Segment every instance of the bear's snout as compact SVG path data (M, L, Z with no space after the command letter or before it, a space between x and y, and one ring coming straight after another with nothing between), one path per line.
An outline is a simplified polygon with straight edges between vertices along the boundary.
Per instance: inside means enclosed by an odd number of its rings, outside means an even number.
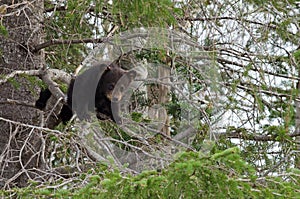
M119 93L114 93L112 99L113 102L117 102L121 101L122 97L122 93L117 92Z

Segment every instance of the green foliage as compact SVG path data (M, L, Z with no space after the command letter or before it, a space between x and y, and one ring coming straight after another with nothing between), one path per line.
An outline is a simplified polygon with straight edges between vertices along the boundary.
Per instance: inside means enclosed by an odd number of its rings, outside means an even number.
M87 38L91 38L96 25L92 23L91 19L91 15L87 14L87 12L91 4L91 1L73 1L67 1L67 5L65 5L67 9L63 10L55 10L46 14L45 18L46 18L45 22L47 25L45 26L46 38L47 41L51 40L70 41L59 45L51 46L46 48L47 52L52 52L50 53L46 53L46 61L51 68L63 69L69 72L74 72L76 67L80 66L79 65L87 54L87 48L85 44L72 44L72 40L79 40ZM53 4L45 4L46 9L50 9L53 8Z
M240 139L241 152L235 148L236 144L229 139L220 139L214 153L209 156L193 152L181 154L176 161L163 171L146 171L136 176L121 175L119 171L107 171L104 175L93 172L80 175L73 183L85 184L88 177L90 181L84 188L72 190L73 184L64 188L36 188L34 182L27 188L0 192L4 196L10 196L17 193L20 197L71 198L69 197L85 198L251 198L299 197L299 170L287 170L285 176L259 178L254 171L261 173L275 172L275 174L289 167L292 163L284 161L291 156L291 149L299 150L299 145L288 135L294 131L296 113L294 101L300 93L294 88L295 78L299 69L300 50L291 51L299 46L299 20L298 3L294 0L281 1L251 0L233 4L228 1L220 1L217 6L211 1L192 1L176 3L170 0L124 0L110 1L90 0L84 1L70 0L63 3L56 1L45 1L45 17L43 24L46 36L44 41L65 41L61 44L45 47L46 62L50 68L58 68L72 73L94 45L78 44L82 39L102 38L114 26L119 26L121 31L139 27L154 27L175 28L180 22L180 28L194 36L197 43L206 47L212 62L220 67L223 79L217 86L227 91L224 108L234 113L232 124L219 127L227 133L236 132ZM50 163L52 167L69 166L77 158L71 147L74 131L62 125L55 128L70 133L64 134L65 140L54 135L49 135L49 151L55 151L51 157ZM208 88L203 82L207 77L194 66L180 62L174 65L179 74L187 78L187 90L193 94ZM189 104L181 103L174 91L170 93L171 102L164 104L171 117L170 126L173 136L181 131L180 127L181 110L190 108ZM141 50L135 58L153 63L169 65L166 50L158 47L150 52ZM132 136L110 124L103 122L102 127L110 137L138 146L138 142L134 142ZM199 131L192 146L199 151L203 143L204 135L208 132L209 126L199 124ZM142 114L133 112L130 117L136 122L151 123ZM255 135L275 139L268 142L258 142L253 139ZM7 37L8 32L5 26L0 25L0 35ZM205 113L210 117L214 112L213 108L207 106ZM18 88L20 83L10 78L9 83ZM26 76L26 78L33 86L37 81ZM67 85L61 85L62 90L67 91ZM158 135L153 142L161 142ZM190 101L197 99L191 95ZM286 78L281 82L277 82L281 78ZM119 143L120 148L127 147ZM264 164L261 168L255 164ZM45 86L38 81L38 85ZM280 151L273 151L279 147ZM190 20L185 18L195 18Z
M132 114L131 112L131 117L133 121L138 122L142 122L143 120L143 114L141 113L133 112Z
M80 189L75 188L71 189L57 188L59 189L29 187L22 189L17 189L13 190L16 198L46 197L63 198L101 198L105 199L110 198L136 198L140 199L145 198L300 198L300 192L299 194L300 183L297 177L300 171L296 169L290 170L285 178L275 177L258 178L254 169L240 157L238 148L231 148L224 151L219 151L209 156L204 156L200 153L192 152L185 152L179 155L176 161L172 163L169 167L161 171L145 171L140 174L135 176L129 175L121 175L119 170L111 171L106 171L105 173L89 175L89 183ZM1 190L0 195L7 196L13 192Z
M70 0L64 5L66 9L58 10L53 9L53 11L46 13L46 30L46 40L61 40L70 41L63 44L48 47L47 51L52 52L46 54L47 63L53 68L64 69L70 72L74 72L74 70L82 61L86 55L89 48L84 44L71 44L71 40L79 40L87 38L99 38L105 36L110 30L111 25L118 25L122 31L138 27L168 27L177 23L176 16L181 15L181 9L176 8L173 2L169 0L164 0L154 1L148 0L142 1L138 0L132 1L123 0L114 1L111 3L104 1L84 1ZM52 10L54 4L48 3L45 4L46 9ZM106 14L108 11L109 15Z
M38 85L42 88L45 88L45 84L42 84L44 83L40 80L42 79L37 78L37 77L24 74L20 74L20 78L21 77L27 80L28 81L28 85L27 83L26 85L32 94L37 95L36 90L36 85Z
M6 28L6 27L0 24L0 35L2 35L6 37L8 36L8 32Z
M160 0L156 1L148 0L133 0L129 1L125 0L116 0L118 1L113 1L112 5L112 9L111 11L113 15L115 21L121 25L123 30L126 30L131 28L144 27L168 27L176 23L175 14L180 15L182 10L175 8L173 1L167 0Z
M9 78L8 81L15 89L20 89L21 85L20 86L20 82L19 82L14 78Z

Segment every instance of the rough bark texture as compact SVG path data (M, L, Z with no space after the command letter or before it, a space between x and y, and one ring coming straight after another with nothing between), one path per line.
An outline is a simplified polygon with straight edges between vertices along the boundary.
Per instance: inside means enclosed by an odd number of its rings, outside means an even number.
M25 186L28 179L37 177L37 168L41 168L41 164L39 160L40 155L41 139L40 132L36 129L26 126L27 124L38 125L38 112L34 107L30 107L30 103L34 102L36 98L36 92L37 86L26 78L18 76L14 78L6 83L0 85L0 99L4 102L11 99L24 102L29 102L28 106L4 103L0 103L0 153L0 187L9 187L14 184L18 186ZM0 35L0 52L2 59L0 63L0 73L1 77L11 73L16 70L28 70L41 68L44 62L44 56L43 52L31 53L30 51L31 47L41 43L43 39L43 32L41 24L43 20L43 0L39 0L27 2L22 0L2 0L1 4L9 6L6 13L2 18L2 23L8 32L7 36ZM11 121L16 121L21 123L15 123Z
M296 119L295 124L296 128L295 133L299 133L300 131L300 105L299 98L300 97L296 98L295 102L296 110ZM298 152L296 156L295 167L299 169L300 169L300 151L299 153L300 149L300 136L297 136L296 138L297 144L298 142L297 148ZM297 84L297 88L300 92L300 81L298 81ZM299 78L300 76L300 71L299 73Z

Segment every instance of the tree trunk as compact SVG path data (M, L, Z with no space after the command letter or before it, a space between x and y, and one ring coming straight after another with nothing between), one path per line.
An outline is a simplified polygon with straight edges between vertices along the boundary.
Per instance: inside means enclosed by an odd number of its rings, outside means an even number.
M295 101L296 111L295 126L296 128L295 133L299 133L300 131L300 110L299 93L298 96ZM300 136L297 136L296 139L297 146L296 146L298 153L296 153L295 163L295 167L299 169L300 169L300 151L299 153L300 149ZM300 90L300 81L297 82L297 88L299 92ZM299 78L300 76L300 70L298 76Z
M38 112L32 105L36 97L37 87L30 79L23 76L14 76L8 81L0 85L0 153L0 187L8 187L14 184L18 186L25 186L30 178L35 179L38 175L37 169L42 167L40 159L42 138L38 130L28 125L38 125ZM42 67L44 63L44 56L43 52L32 53L30 49L43 41L43 30L42 26L43 18L43 0L30 1L16 0L2 0L0 5L8 7L6 12L2 13L2 24L6 29L8 33L6 36L0 35L0 53L1 57L0 64L0 79L17 70L23 71L28 70L38 69Z

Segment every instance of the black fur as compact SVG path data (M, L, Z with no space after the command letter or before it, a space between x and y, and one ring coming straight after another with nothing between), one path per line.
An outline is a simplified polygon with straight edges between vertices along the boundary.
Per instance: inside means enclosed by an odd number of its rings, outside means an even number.
M107 66L102 64L92 67L74 79L71 80L68 90L67 97L67 103L63 105L59 117L65 125L73 116L73 111L75 111L79 119L89 119L89 112L96 112L97 118L101 120L110 119L117 123L121 123L121 120L119 116L119 107L118 102L122 97L123 93L122 92L136 76L136 72L132 71L128 72L122 69L118 66L114 64ZM41 109L44 108L47 102L51 95L51 92L47 89L41 93L40 98L36 103L36 107ZM121 78L121 86L114 91L115 87L117 83ZM116 113L114 118L113 111ZM114 97L113 94L113 90L114 92Z
M37 108L41 110L43 110L46 106L48 100L51 96L52 95L49 89L47 88L45 89L41 89L40 95L38 100L36 101L35 106Z

